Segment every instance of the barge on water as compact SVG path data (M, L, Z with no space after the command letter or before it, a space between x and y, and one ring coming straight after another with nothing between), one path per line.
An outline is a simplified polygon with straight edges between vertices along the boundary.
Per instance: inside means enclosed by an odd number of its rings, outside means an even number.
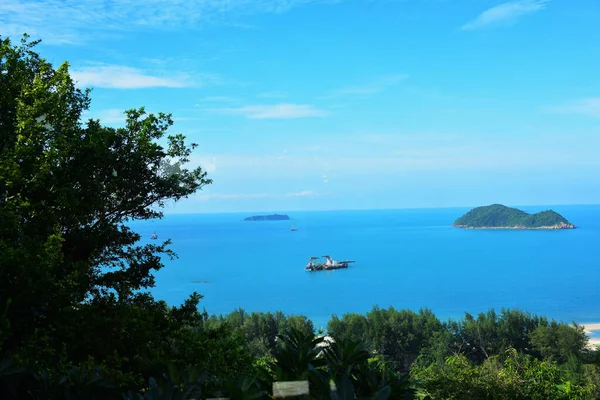
M311 257L305 268L306 271L310 271L333 270L337 269L348 268L349 264L355 262L354 260L347 260L341 261L333 260L330 256L326 255L321 257L326 260L323 262L318 262L319 257Z

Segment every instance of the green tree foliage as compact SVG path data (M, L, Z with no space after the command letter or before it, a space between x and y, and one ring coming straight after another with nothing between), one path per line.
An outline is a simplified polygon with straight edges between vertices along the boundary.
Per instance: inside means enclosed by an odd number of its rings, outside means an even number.
M207 353L196 344L216 335L209 331L186 330L204 318L196 309L201 296L194 294L180 307L169 308L143 291L154 284L153 272L163 267L162 257L174 257L166 242L157 244L140 244L141 237L127 226L129 221L163 217L160 209L165 203L186 197L211 182L200 168L184 168L195 145L186 145L184 136L166 134L173 122L168 114L147 114L143 109L127 111L125 127L116 129L102 126L98 120L82 121L82 114L90 106L89 91L78 89L69 75L67 62L56 69L33 50L36 44L25 37L19 45L13 46L9 39L0 38L0 267L1 352L19 364L38 370L48 368L55 375L76 365L96 363L121 374L120 383L126 385L143 382L144 377L157 371L169 356L192 363L191 357ZM229 343L233 339L221 331L215 340ZM206 364L215 368L235 360L231 359ZM239 346L221 346L222 351L230 349L237 355Z
M354 313L346 313L340 319L337 315L333 315L328 322L327 329L330 334L341 340L348 340L372 344L369 335L369 323L365 315Z
M414 391L406 375L402 376L388 363L382 357L373 357L372 353L364 343L334 338L318 337L311 333L307 334L295 328L291 328L287 334L278 337L278 343L273 359L268 366L271 381L285 381L308 380L312 398L318 399L408 399Z
M585 334L583 327L575 324L571 326L553 321L551 323L539 326L531 333L531 344L541 355L544 359L553 360L560 363L566 363L570 357L578 357L584 353L587 345L588 340Z
M335 384L337 397L343 399L347 398L372 399L403 398L413 392L411 387L406 378L402 378L390 365L381 358L371 357L371 353L363 343L350 340L336 339L323 350L328 363L328 376Z
M416 367L411 371L413 378L418 380L429 395L431 400L444 399L490 399L506 400L529 399L533 400L560 399L591 399L595 388L591 384L579 385L568 380L565 371L552 361L542 361L531 356L520 354L514 349L509 348L504 355L503 361L498 355L487 358L483 364L473 364L463 355L450 356L442 367L434 364L426 368Z
M375 307L364 316L357 314L344 314L341 319L334 315L328 323L328 330L332 336L345 340L359 341L368 344L375 352L384 356L389 360L395 363L399 368L404 369L414 362L422 349L430 345L430 341L434 334L442 330L442 324L430 310L421 310L417 313L410 310L397 310L392 307L385 309Z
M476 318L467 313L464 319L457 321L451 320L447 322L445 331L438 334L424 354L430 363L433 359L440 361L453 354L462 354L476 363L480 363L491 356L501 354L508 348L515 348L519 353L529 354L539 358L552 359L564 364L570 355L584 355L587 339L582 328L554 321L516 309L502 309L499 314L492 309L484 313L480 313Z
M531 314L517 310L503 309L499 315L492 309L485 313L480 313L476 318L466 312L464 320L447 322L447 328L451 335L445 337L446 343L447 355L458 353L462 353L475 362L481 362L490 356L500 354L510 347L514 348L518 351L532 354L534 350L530 342L530 336L538 326L548 324L547 320Z
M296 329L307 335L315 333L312 321L304 316L293 315L287 316L279 310L274 313L266 312L256 312L248 313L240 308L225 316L212 316L205 322L205 326L217 326L225 324L231 329L242 333L247 338L251 352L255 357L272 356L276 348L278 335L286 335L290 333L292 329Z

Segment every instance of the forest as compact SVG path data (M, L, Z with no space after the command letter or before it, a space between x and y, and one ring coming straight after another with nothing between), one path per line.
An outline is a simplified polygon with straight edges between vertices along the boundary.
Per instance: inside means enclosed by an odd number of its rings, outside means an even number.
M167 241L157 244L140 244L140 235L129 228L129 221L162 218L165 204L183 199L213 182L202 168L188 168L189 157L196 146L182 135L167 133L174 123L170 114L148 114L144 108L128 110L123 128L105 127L97 119L82 120L83 112L89 108L91 91L78 88L70 76L68 62L55 68L34 50L37 43L25 35L17 45L0 36L0 399L197 399L204 398L265 399L278 397L274 390L280 382L307 382L311 399L600 399L600 351L589 348L583 328L514 309L489 312L441 322L430 310L402 310L374 307L369 313L332 316L325 332L315 332L312 322L304 316L239 311L217 316L200 310L202 295L194 292L179 306L170 306L150 294L155 272L164 267L162 259L176 257Z

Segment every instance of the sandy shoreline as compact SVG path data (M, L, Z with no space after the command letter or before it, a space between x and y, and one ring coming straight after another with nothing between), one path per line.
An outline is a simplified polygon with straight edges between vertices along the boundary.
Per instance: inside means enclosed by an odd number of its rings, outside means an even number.
M600 323L589 323L585 324L578 324L584 327L584 329L585 333L589 335L590 334L596 331L600 331Z
M588 347L595 348L593 347L600 346L600 337L592 338L588 336L595 332L600 331L600 323L588 323L586 324L578 324L584 327L584 331L589 338L588 343Z

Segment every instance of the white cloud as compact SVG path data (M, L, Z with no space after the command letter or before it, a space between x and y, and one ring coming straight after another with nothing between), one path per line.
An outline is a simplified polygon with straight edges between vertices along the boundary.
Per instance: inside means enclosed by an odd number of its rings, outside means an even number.
M584 115L592 117L596 117L600 118L600 97L595 98L587 98L574 101L561 106L552 107L548 107L544 109L549 112L561 114L569 114Z
M250 119L287 119L313 117L322 117L327 115L327 112L313 107L312 105L297 104L279 103L281 104L265 105L252 105L234 108L228 108L206 109L206 110L221 114L236 115L240 115Z
M265 98L285 98L289 97L285 93L278 91L272 91L268 92L259 93L258 96L258 97Z
M206 160L201 162L200 164L203 170L208 173L212 173L216 172L217 168L216 159L217 158L213 157L209 160Z
M345 96L357 96L366 97L382 91L391 86L395 85L409 77L405 74L396 74L382 77L366 85L344 87L333 91L327 95L320 98L328 99Z
M219 157L215 156L205 155L191 155L189 158L189 163L188 167L191 168L201 167L204 171L209 173L209 174L213 173L217 171L217 165Z
M108 124L124 123L126 118L123 110L119 109L108 109L91 112L86 110L82 115L85 120L90 119L99 119L101 123Z
M295 146L293 155L288 155L282 160L276 155L203 155L206 159L217 157L220 177L219 182L244 182L252 177L263 179L267 170L271 180L281 179L286 182L304 182L308 185L336 185L349 177L360 179L371 176L386 176L419 171L442 172L446 171L492 169L535 167L536 168L599 165L600 160L595 153L598 146L591 145L599 140L593 138L583 141L578 136L557 134L552 136L532 137L525 135L519 139L513 137L491 141L487 137L476 139L468 134L453 140L442 140L436 143L429 140L411 139L399 139L379 146L369 145L369 151L365 153L365 143L348 139L346 142L333 141L329 143L317 140L326 153L314 153L307 150L300 150L301 146ZM244 171L243 180L239 175L239 171Z
M219 102L226 103L230 103L240 101L237 98L228 96L207 96L202 98L198 101L203 102L211 102L221 103ZM201 106L201 104L196 104L196 106Z
M284 196L286 197L311 197L316 195L316 193L312 191L304 190L306 191L303 191L295 193L289 193Z
M549 0L518 0L501 4L485 11L473 20L469 22L461 27L462 30L471 30L494 26L510 24L514 22L525 15L534 13L545 9Z
M146 73L140 69L124 66L104 64L71 69L71 77L82 87L93 87L127 89L131 89L157 87L163 87L178 88L188 86L192 86L192 81L183 77L177 78L156 76Z
M334 0L189 0L185 1L161 0L147 0L142 3L132 0L2 0L0 4L0 13L3 21L0 25L0 31L7 35L19 35L26 32L40 37L50 44L75 44L98 39L100 33L113 35L119 32L123 33L141 28L147 30L168 29L199 28L207 24L227 24L235 26L245 25L235 19L247 15L270 13L282 13L301 5L309 3L334 3Z

